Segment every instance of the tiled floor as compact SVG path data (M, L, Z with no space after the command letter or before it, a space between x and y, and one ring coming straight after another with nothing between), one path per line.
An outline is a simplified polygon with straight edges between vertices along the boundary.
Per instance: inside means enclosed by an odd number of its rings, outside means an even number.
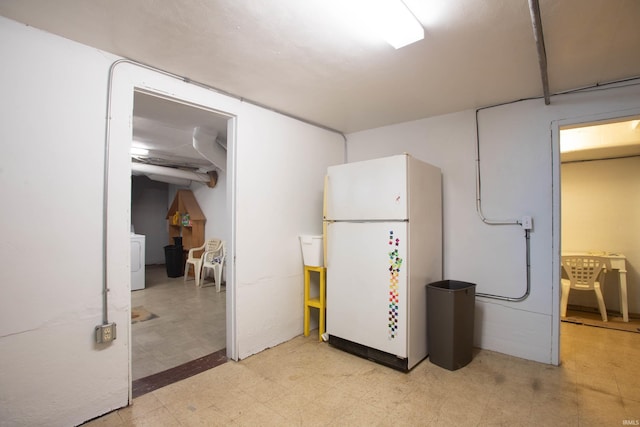
M317 340L317 336L299 337L239 362L229 362L187 379L157 390L135 399L132 406L110 413L88 424L92 426L212 426L223 425L256 426L455 426L610 426L637 425L640 417L640 334L562 323L562 367L554 367L484 350L477 351L469 365L457 371L448 371L424 360L407 375L343 352Z
M623 331L640 332L640 317L634 313L630 313L628 322L624 322L622 315L618 312L608 311L608 321L603 323L601 315L597 308L577 307L568 306L567 314L563 321L579 324L583 324L591 326L604 327Z
M146 288L132 292L132 307L141 306L158 317L132 324L132 375L135 380L166 370L225 348L226 344L226 319L225 310L226 294L223 287L221 292L217 293L214 286L200 288L195 286L192 277L185 284L183 277L167 278L165 265L153 265L146 268Z

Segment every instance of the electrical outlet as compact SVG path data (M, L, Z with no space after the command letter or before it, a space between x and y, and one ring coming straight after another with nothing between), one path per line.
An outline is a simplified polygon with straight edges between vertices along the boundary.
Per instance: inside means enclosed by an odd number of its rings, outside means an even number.
M95 330L96 340L97 343L107 343L112 341L116 339L116 323L108 323L102 325L96 326Z
M523 216L521 220L521 224L524 230L531 230L532 228L533 221L531 216Z

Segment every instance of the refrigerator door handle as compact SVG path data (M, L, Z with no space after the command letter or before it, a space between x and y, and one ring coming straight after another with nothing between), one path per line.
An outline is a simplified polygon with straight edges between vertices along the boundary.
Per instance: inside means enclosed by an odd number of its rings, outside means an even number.
M323 258L324 266L326 269L328 265L327 258L327 204L328 182L329 178L326 174L324 178L323 205L323 233L322 231L323 237Z

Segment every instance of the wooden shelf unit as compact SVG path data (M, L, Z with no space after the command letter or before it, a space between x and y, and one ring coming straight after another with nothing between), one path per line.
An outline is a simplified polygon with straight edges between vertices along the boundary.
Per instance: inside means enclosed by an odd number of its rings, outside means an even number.
M178 190L176 195L167 213L167 218L169 225L169 244L174 244L174 237L182 237L183 250L187 251L192 248L204 245L205 225L206 219L191 190ZM191 225L182 225L182 216L188 213ZM180 220L177 225L173 223L173 218L177 211L180 215Z

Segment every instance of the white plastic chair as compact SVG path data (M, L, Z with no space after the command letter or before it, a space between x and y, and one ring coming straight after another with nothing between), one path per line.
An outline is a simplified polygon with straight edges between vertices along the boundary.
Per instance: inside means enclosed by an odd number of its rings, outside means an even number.
M204 253L198 257L195 256L195 253L201 251L209 251L219 246L220 239L208 239L202 246L190 249L188 252L188 256L185 264L184 281L186 283L190 266L193 265L195 278L195 282L196 286L200 286L200 279L202 268Z
M567 275L568 279L561 279L562 292L561 301L561 316L566 317L567 306L569 293L571 289L585 291L594 291L596 295L601 316L604 322L608 321L606 309L603 296L601 289L601 283L606 265L606 261L599 257L589 256L562 256L562 265Z
M200 286L204 286L204 280L206 276L206 270L209 269L213 270L216 288L216 292L220 292L221 288L222 276L226 255L226 249L225 242L220 240L218 245L209 249L203 254L202 271Z

